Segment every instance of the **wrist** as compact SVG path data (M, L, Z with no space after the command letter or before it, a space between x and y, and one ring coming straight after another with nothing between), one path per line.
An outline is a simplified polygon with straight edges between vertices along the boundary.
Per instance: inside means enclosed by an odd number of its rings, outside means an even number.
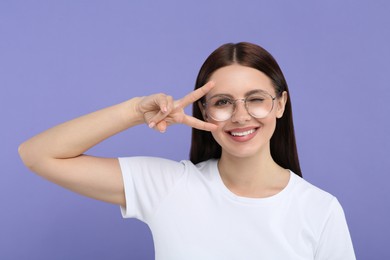
M142 99L142 97L134 97L122 103L123 107L123 111L122 116L123 120L128 126L129 127L136 125L143 124L144 122L143 114L140 110L139 108L139 104Z

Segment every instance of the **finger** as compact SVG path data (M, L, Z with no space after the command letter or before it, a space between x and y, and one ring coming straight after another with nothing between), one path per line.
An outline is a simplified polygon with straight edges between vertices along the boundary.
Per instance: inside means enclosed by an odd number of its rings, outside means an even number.
M154 101L159 107L161 112L164 113L166 113L172 108L173 104L173 100L172 96L167 96L169 95L160 94L162 95L157 95Z
M183 99L178 100L176 105L179 107L183 108L193 103L201 98L207 94L215 85L216 84L212 81L210 81L203 86L191 92L182 98Z
M170 96L164 96L162 99L161 97L155 100L155 103L160 107L160 111L159 111L152 117L147 122L150 128L153 128L157 123L161 121L169 115L173 108L173 98Z
M165 120L161 121L157 123L156 128L159 132L163 133L165 132L167 128L167 124Z
M218 127L217 125L200 120L191 116L185 116L183 119L183 123L189 126L200 130L209 131L216 131Z

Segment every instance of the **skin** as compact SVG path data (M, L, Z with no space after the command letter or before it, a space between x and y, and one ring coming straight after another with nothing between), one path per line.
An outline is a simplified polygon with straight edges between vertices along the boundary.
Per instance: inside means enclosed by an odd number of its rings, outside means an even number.
M144 123L163 133L169 125L179 123L203 130L210 131L216 130L217 126L194 118L184 113L184 108L202 97L215 85L211 82L180 99L175 101L169 96L162 94L157 94L145 97L137 97L124 102L63 123L33 137L19 146L19 153L23 162L30 170L47 179L74 192L99 200L124 206L126 205L123 182L119 165L118 158L102 158L84 155L87 150L111 136L134 126Z
M275 95L271 82L265 75L256 70L238 65L232 65L220 69L213 74L209 83L178 100L164 94L156 94L144 97L136 97L124 102L83 116L64 123L47 130L22 143L19 147L19 153L23 162L30 170L47 179L70 190L89 197L103 201L124 206L126 205L123 182L119 163L117 158L103 158L85 155L86 151L104 140L118 133L140 124L146 124L157 131L164 132L171 124L183 124L199 129L212 132L216 140L220 143L223 151L219 166L221 176L227 187L237 195L249 197L263 197L270 196L278 192L287 185L289 176L288 172L280 167L271 158L269 148L269 141L274 129L277 117L283 116L284 106L287 99L287 94L283 93L282 98L276 100L276 105L271 113L265 118L260 120L252 118L240 102L232 118L224 122L202 121L185 114L184 108L198 100L205 95L212 95L219 92L228 93L237 98L244 98L246 91L254 87L267 90L271 95ZM250 140L237 142L231 139L226 131L247 129L249 127L258 129Z
M272 110L268 116L262 119L256 119L247 113L244 103L238 102L235 110L231 118L222 122L218 122L208 118L204 110L203 114L207 121L212 123L218 125L218 129L212 133L214 138L222 147L222 154L218 165L221 177L227 187L234 193L241 196L258 198L271 196L279 192L287 185L289 178L289 172L275 163L271 156L270 149L270 140L274 132L277 118L282 117L287 99L287 94L285 91L280 98L275 99L274 106ZM269 77L257 70L249 67L234 64L222 68L213 73L210 79L217 85L207 94L206 98L213 95L222 94L230 95L234 99L241 99L246 97L246 93L258 89L265 91L274 96L276 96L275 90ZM233 137L230 132L244 132L252 129L254 133L241 137Z

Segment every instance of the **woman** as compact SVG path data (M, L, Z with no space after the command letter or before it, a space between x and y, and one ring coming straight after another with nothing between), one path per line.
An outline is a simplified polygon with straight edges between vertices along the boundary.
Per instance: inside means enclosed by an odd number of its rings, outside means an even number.
M204 63L199 73L194 91L176 102L169 96L162 94L133 98L125 102L70 121L48 130L32 138L21 145L19 151L24 163L34 172L66 188L96 199L120 205L124 217L138 218L149 225L154 238L156 259L355 259L353 248L343 211L336 198L303 180L298 160L288 88L282 72L273 57L261 47L248 43L224 44L213 52ZM145 157L119 158L100 158L84 155L87 150L107 138L129 128L143 123L163 133L172 124L180 123L193 127L190 161L174 162L166 159ZM184 107L195 102L193 117L185 114Z

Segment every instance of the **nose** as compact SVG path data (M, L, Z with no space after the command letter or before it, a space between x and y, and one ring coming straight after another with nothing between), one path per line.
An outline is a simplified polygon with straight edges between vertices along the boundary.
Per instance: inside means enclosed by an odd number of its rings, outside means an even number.
M232 121L234 122L241 123L245 123L243 122L248 121L251 119L251 115L249 114L245 105L245 100L243 99L237 99L235 103L233 114L231 118Z

